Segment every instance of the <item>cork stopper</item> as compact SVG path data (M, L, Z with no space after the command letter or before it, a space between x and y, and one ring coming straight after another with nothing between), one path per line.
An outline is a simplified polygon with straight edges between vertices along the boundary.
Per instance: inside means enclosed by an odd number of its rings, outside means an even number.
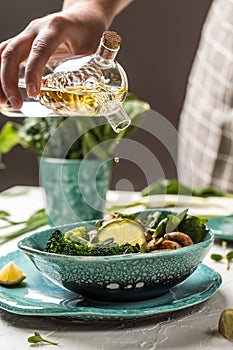
M122 41L121 37L115 32L113 31L105 31L102 36L102 42L105 47L111 50L117 50L119 47Z
M122 39L121 38L116 32L112 31L105 31L102 36L101 39L100 44L97 50L97 56L105 60L114 60L118 51L119 50Z

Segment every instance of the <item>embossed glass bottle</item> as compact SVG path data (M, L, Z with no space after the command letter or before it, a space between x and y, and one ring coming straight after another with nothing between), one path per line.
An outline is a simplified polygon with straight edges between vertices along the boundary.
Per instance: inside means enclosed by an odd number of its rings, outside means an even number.
M123 68L115 59L120 47L121 39L117 33L110 31L103 32L99 45L95 54L86 56L76 56L57 61L51 61L52 65L48 64L45 69L42 79L40 94L37 98L28 98L26 91L26 87L24 75L25 67L25 63L22 64L19 74L19 87L24 98L24 103L20 110L13 110L9 103L0 106L1 113L10 117L45 117L68 116L93 117L104 116L113 128L115 132L119 132L129 126L131 122L129 117L124 110L122 104L126 96L128 89L128 83L126 74Z
M49 74L42 79L41 89L39 97L42 104L48 108L53 110L54 113L65 116L105 116L116 132L120 131L127 127L130 123L130 119L123 109L122 104L126 96L128 88L127 76L123 68L115 59L120 47L121 39L117 33L109 31L104 32L97 50L94 55L74 57L58 65L54 70L54 72Z

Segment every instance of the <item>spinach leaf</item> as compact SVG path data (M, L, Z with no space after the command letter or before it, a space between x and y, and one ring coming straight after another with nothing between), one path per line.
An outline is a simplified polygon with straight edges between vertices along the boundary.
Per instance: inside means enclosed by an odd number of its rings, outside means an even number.
M165 233L172 232L177 228L185 217L186 217L188 209L186 209L180 213L176 214L169 214L165 217L164 218L163 214L158 211L154 212L154 213L149 215L147 219L146 226L152 229L154 229L153 238L162 237Z
M202 239L206 234L207 230L205 224L207 223L207 219L203 218L200 218L195 216L191 216L187 215L182 221L179 225L178 228L179 231L187 234L190 236L194 243L197 243L201 241Z
M168 220L167 216L166 218L165 218L159 222L158 226L156 227L152 236L154 238L162 237L166 232L166 227Z
M180 224L185 217L188 211L188 209L186 209L180 213L176 215L170 214L168 216L167 215L168 219L166 227L166 233L173 232Z

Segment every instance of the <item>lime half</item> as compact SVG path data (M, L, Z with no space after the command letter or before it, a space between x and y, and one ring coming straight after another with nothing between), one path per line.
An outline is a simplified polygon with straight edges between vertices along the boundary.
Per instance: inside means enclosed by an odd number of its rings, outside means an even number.
M128 219L121 218L119 219L115 219L106 223L100 228L97 236L100 242L102 242L109 238L113 238L117 244L122 245L128 243L134 246L137 244L141 245L146 242L145 233L144 235L144 230L141 224L135 221Z

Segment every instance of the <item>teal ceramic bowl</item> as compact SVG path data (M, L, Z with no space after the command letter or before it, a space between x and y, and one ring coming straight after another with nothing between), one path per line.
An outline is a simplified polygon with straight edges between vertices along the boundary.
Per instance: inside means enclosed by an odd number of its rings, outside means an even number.
M203 260L213 243L213 234L208 230L202 241L196 244L171 251L131 254L112 256L87 257L59 255L45 252L46 243L52 232L56 229L65 232L77 226L86 226L88 230L95 225L96 221L89 221L76 224L61 226L32 234L28 237L21 240L18 245L19 249L29 257L36 267L42 274L55 283L71 291L81 294L84 298L102 301L128 301L143 300L156 297L166 293L171 288L180 283L193 273L198 266ZM144 219L149 213L149 211L145 211L140 214Z

